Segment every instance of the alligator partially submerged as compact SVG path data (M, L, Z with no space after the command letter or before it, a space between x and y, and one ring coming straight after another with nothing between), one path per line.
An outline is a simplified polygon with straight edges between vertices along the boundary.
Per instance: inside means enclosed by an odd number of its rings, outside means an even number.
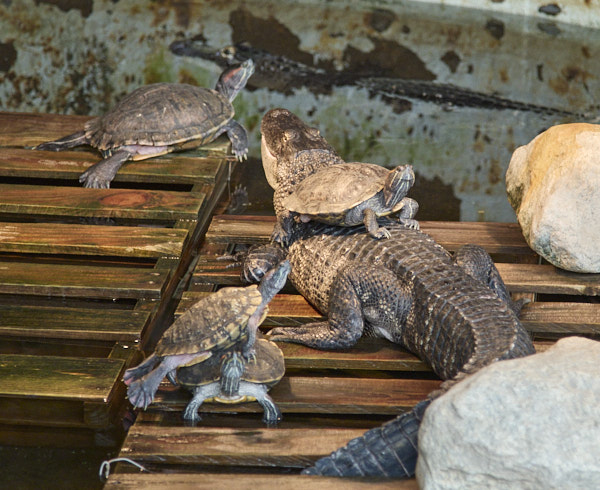
M382 77L372 72L359 72L341 71L308 65L254 46L246 42L242 42L219 49L208 47L201 39L192 38L174 41L170 46L170 50L176 55L200 58L212 61L223 67L250 59L255 63L255 71L251 83L254 87L274 90L290 95L295 88L305 87L313 93L330 93L334 86L357 86L367 89L371 97L380 96L385 100L391 100L404 98L422 100L446 107L467 107L496 110L517 110L564 117L574 117L579 115L569 111L509 99L493 94L487 94L459 87L455 85L424 80Z
M386 240L375 240L361 227L346 228L314 223L289 222L285 249L273 243L251 250L244 263L244 278L256 281L271 267L287 257L292 267L289 278L299 292L327 317L326 321L295 327L273 329L269 332L271 340L296 342L320 349L349 348L363 335L382 337L403 346L430 364L434 372L445 381L441 389L409 412L349 443L346 447L319 461L305 473L342 476L371 475L400 477L413 475L416 462L418 426L429 401L470 374L495 361L528 355L534 352L532 342L517 318L518 305L514 305L502 280L489 255L480 246L464 246L454 257L425 233L387 219L381 221L391 234ZM269 149L266 172L277 177L277 182L287 182L286 178L298 175L300 164L316 160L310 169L321 165L322 149L305 149L275 130L283 127L289 133L304 134L308 129L300 119L287 111L276 109L277 119L265 116L262 124L263 142ZM303 155L302 163L295 157ZM310 173L308 166L303 173Z

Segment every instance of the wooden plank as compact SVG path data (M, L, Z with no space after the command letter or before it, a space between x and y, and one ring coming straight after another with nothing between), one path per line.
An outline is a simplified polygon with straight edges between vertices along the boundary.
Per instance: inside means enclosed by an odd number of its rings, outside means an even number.
M535 255L524 240L518 224L512 223L420 221L421 230L431 235L436 241L447 249L453 251L464 244L473 243L481 245L490 253L497 254L502 253ZM268 242L275 222L275 216L237 216L219 215L214 217L206 236L207 241L214 243L246 243L251 244Z
M522 323L528 331L535 333L552 333L568 335L579 334L600 334L600 303L577 303L555 302L535 302L524 305L520 317Z
M288 490L304 490L308 488L312 490L359 490L372 488L390 490L418 490L416 479L401 480L396 479L356 478L343 478L327 477L295 475L228 474L194 473L139 473L137 469L133 466L134 473L126 473L112 474L105 485L104 489L136 489L143 488L148 490L169 488L171 490L188 490L194 488L204 488L214 490L229 490L239 487L242 480L245 487L255 489L278 488Z
M0 398L9 397L20 397L65 400L76 400L107 403L110 399L116 383L124 364L122 360L114 359L38 356L0 354Z
M562 294L596 296L600 294L600 274L585 274L566 271L557 268L551 265L517 264L497 263L496 265L504 281L511 292L531 292L551 294Z
M139 426L135 424L131 428L119 456L129 458L142 464L155 463L163 465L178 464L198 464L216 466L280 467L303 468L310 465L320 458L345 445L350 440L363 434L365 430L355 429L317 429L305 428L297 429L269 428L248 430L232 428Z
M90 116L47 114L31 113L9 112L0 112L0 146L33 146L46 141L57 139L82 129L85 122L92 118Z
M0 251L8 252L48 254L67 254L157 258L167 256L177 257L181 255L183 244L189 232L184 229L120 226L82 225L54 223L0 223Z
M135 342L140 340L140 336L150 317L150 312L142 311L72 308L0 305L0 335L6 337L52 339L73 339Z
M112 267L107 265L103 267L71 265L15 262L0 262L0 293L13 294L69 296L104 298L159 298L170 273L168 270L159 270L125 267Z
M343 377L325 377L287 376L271 389L270 394L283 413L346 414L366 414L393 415L410 409L433 391L439 388L441 381L432 379L373 378ZM164 383L150 408L152 410L182 410L192 397L187 391ZM264 411L257 402L236 404L205 403L200 408L200 412L218 413L223 412L260 412Z
M223 158L206 157L207 151L196 151L170 154L146 160L128 162L118 171L115 181L122 182L142 181L149 183L192 184L200 182L214 184L218 172L223 162ZM36 151L20 148L3 148L0 152L0 176L15 177L59 179L71 179L77 181L79 177L87 168L101 160L100 153L90 149L83 151L65 151L61 152L43 151Z
M125 189L90 189L78 187L55 187L8 184L0 184L0 213L90 217L124 218L169 221L180 219L196 219L205 196L179 192Z

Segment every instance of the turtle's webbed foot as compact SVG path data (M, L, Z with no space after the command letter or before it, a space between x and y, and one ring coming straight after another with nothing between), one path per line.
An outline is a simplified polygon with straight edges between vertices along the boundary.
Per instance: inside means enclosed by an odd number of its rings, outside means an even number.
M127 396L132 405L137 408L142 408L145 410L150 403L152 403L154 396L154 392L147 390L146 385L143 380L136 380L129 385L127 392Z
M237 160L241 162L247 160L247 151L248 153L247 147L245 150L239 151L233 150L233 152Z
M79 178L79 182L83 184L85 188L102 188L106 189L110 188L110 184L111 180L106 179L94 172L89 172L89 170L82 174Z

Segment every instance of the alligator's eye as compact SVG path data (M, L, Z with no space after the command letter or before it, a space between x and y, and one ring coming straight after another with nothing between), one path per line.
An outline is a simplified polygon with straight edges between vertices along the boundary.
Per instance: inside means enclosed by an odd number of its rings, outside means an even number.
M286 129L283 134L283 138L284 138L286 142L288 142L296 138L297 138L297 133L295 130L291 129Z
M236 51L235 47L233 46L229 46L224 48L220 51L221 56L225 58L230 60L234 58Z

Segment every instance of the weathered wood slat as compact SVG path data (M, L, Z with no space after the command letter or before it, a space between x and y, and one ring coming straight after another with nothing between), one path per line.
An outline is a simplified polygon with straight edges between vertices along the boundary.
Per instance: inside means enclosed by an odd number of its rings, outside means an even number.
M411 408L440 386L441 381L433 379L409 379L395 378L319 377L287 376L271 389L270 394L283 413L348 414L385 414L394 415ZM191 395L187 391L164 384L153 402L152 410L174 409L179 411L189 402ZM230 404L206 403L200 407L200 412L263 412L258 403Z
M216 176L222 164L222 158L206 158L207 151L196 151L170 154L146 160L128 162L118 171L115 181L126 182L143 181L149 183L160 183L187 184L205 182L211 184L215 182ZM77 180L80 174L92 165L101 160L100 154L95 151L66 151L62 152L42 151L36 151L20 148L4 148L0 154L0 176L39 178L70 179Z
M72 339L139 342L141 334L150 316L150 311L140 311L51 307L31 306L20 306L0 305L0 335L7 337L51 339Z
M527 330L534 333L553 333L570 335L577 334L600 334L600 303L576 303L554 302L533 302L525 305L522 310L520 316L521 321Z
M103 298L159 298L171 271L123 267L115 267L105 266L101 267L72 265L14 262L0 262L0 293L14 294L92 297Z
M600 295L600 274L586 274L564 271L551 265L517 264L497 263L496 265L504 281L511 292L531 292L551 294L565 294L595 296Z
M0 184L0 213L93 217L122 218L168 221L179 219L196 219L204 197L181 192L124 189L89 189L77 187L54 187L8 184Z
M431 235L434 239L448 250L453 251L467 243L473 243L481 245L490 253L503 253L535 255L524 240L518 224L512 223L420 221L421 230ZM275 221L274 216L234 216L220 215L214 217L206 236L207 241L217 243L264 243L269 240Z
M136 489L143 488L148 490L169 488L171 490L188 490L192 488L204 488L214 490L228 490L239 487L242 480L244 487L257 489L274 488L289 490L338 490L342 488L346 490L359 490L367 488L403 490L418 490L416 479L404 480L364 478L344 478L342 483L339 478L292 475L229 474L193 473L184 474L178 473L170 473L152 474L151 473L122 473L110 475L104 489Z
M39 398L63 400L76 400L92 402L107 402L111 396L116 382L124 364L122 360L114 359L38 356L0 354L0 397L18 397Z
M146 257L157 258L165 256L180 256L188 231L184 229L120 226L82 225L53 223L0 223L0 251L5 252L52 254L101 255L127 257Z
M130 458L142 464L157 463L162 465L177 464L200 464L204 465L302 468L311 464L319 458L346 444L350 440L363 434L364 430L356 429L255 429L249 430L230 428L190 427L166 427L140 426L136 424L130 430L121 452L121 456Z
M28 113L9 112L0 112L0 146L33 146L43 142L60 138L81 129L87 120L91 119L91 116Z

